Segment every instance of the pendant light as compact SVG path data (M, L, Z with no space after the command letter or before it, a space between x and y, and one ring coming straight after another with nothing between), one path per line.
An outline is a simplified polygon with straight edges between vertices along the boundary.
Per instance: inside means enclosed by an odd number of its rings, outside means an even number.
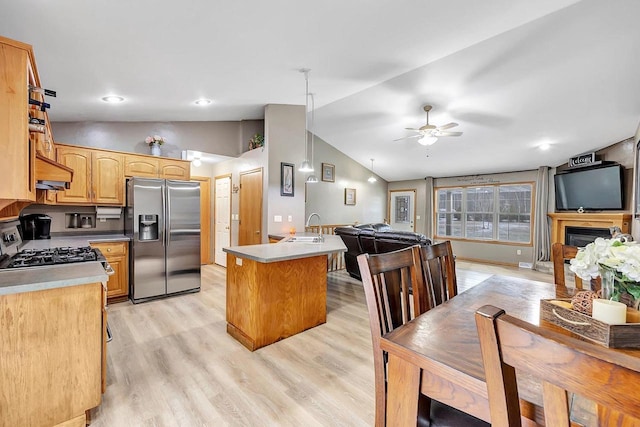
M309 183L317 183L318 179L313 172L314 156L314 115L315 107L314 96L311 92L309 95L311 99L311 123L309 131L311 134L311 161L312 173L307 177L306 182Z
M368 182L371 183L375 183L377 180L375 176L373 174L373 164L374 160L375 159L371 158L371 169L372 175L368 178Z
M308 81L308 76L310 69L303 68L299 71L304 74L305 78L305 90L306 94L305 101L305 135L304 139L305 149L305 158L301 165L299 169L300 172L313 172L313 165L309 162L308 151L308 125L307 121L308 111L308 100L309 96Z

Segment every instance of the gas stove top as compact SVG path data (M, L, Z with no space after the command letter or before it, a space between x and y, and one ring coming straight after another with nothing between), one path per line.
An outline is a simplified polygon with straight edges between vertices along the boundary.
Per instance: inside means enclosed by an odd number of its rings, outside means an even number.
M21 251L4 261L0 263L0 269L5 268L17 268L37 266L95 261L101 260L98 255L98 250L88 247L77 247L79 248L65 247L54 248L35 250L37 249L26 249Z
M22 246L22 239L18 227L18 220L0 225L0 271L11 269L45 266L97 261L102 262L105 269L110 268L103 254L97 249L88 246L82 247L59 247L40 249L27 249L19 250Z

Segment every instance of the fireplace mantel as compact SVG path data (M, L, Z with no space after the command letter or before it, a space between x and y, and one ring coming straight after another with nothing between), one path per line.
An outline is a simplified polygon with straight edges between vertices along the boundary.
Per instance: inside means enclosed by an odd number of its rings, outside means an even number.
M625 213L589 213L563 212L561 213L549 213L548 216L552 219L551 232L551 243L560 242L565 244L565 227L607 228L617 226L621 229L623 233L630 233L631 214Z

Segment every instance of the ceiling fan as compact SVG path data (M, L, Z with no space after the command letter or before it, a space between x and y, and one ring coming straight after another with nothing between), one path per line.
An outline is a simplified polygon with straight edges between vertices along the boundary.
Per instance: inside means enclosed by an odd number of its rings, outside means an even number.
M439 137L460 136L464 133L462 132L453 132L446 130L458 126L458 124L453 122L441 126L437 126L429 124L429 113L432 109L432 105L425 105L423 108L427 116L427 120L425 125L418 128L406 128L404 129L418 132L418 134L393 140L398 141L406 139L419 138L418 143L425 145L431 145L436 142Z

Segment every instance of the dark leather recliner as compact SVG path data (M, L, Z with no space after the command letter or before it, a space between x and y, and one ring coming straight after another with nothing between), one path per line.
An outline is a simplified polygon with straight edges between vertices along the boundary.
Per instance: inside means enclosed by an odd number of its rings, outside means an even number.
M377 223L379 224L364 224L356 226L340 227L335 227L335 234L340 236L347 247L347 251L344 255L347 272L356 279L361 280L360 272L357 262L357 256L362 253L367 253L371 254L384 253L404 248L418 244L422 246L430 245L431 241L424 235L419 233L400 231L395 231L387 224Z

